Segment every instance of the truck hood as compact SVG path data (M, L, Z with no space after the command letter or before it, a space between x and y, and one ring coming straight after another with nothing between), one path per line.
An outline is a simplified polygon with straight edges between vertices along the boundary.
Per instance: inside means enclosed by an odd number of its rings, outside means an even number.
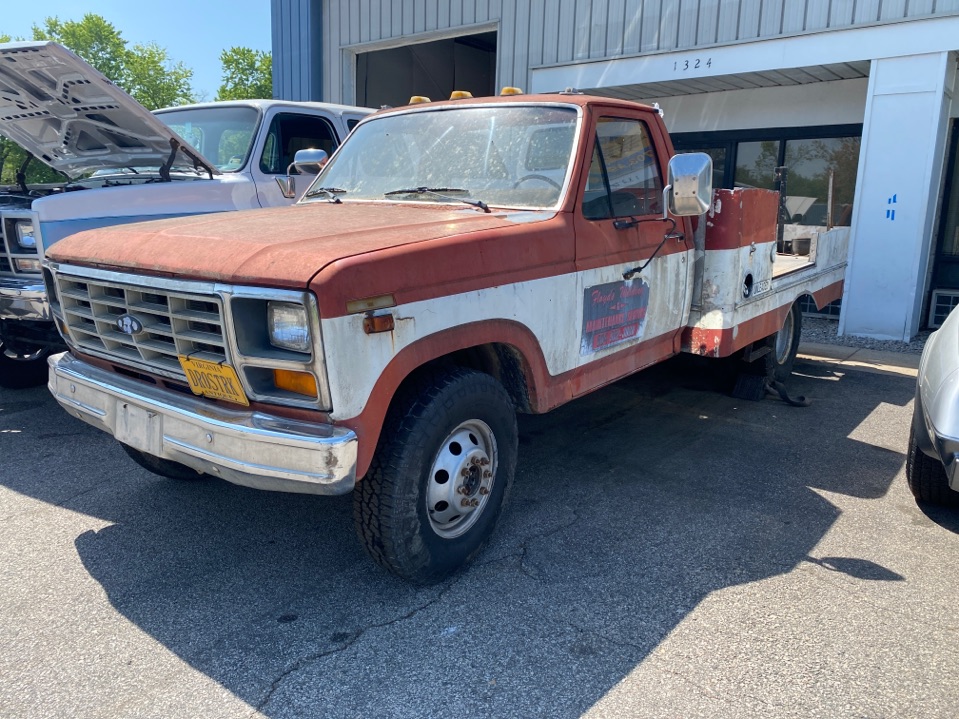
M47 252L54 262L87 265L122 271L138 271L155 275L281 288L304 288L323 267L343 258L407 244L445 238L467 233L514 226L519 222L539 221L555 216L553 212L496 212L486 215L473 209L434 205L314 202L295 206L195 216L108 227L79 233L60 241Z
M192 163L215 175L219 171L183 139L98 71L69 50L53 42L0 43L0 134L10 138L47 165L73 178L101 168L140 167L158 167L168 160L174 141Z

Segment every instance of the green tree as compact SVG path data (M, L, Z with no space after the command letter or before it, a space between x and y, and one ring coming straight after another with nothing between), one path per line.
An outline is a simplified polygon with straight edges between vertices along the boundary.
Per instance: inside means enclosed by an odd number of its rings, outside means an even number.
M257 51L244 47L233 47L222 52L220 56L223 80L218 92L216 100L227 100L272 98L272 54L264 51Z
M124 89L149 110L195 102L196 98L191 85L193 71L180 62L174 62L170 59L166 50L153 42L144 45L138 44L126 53L125 68Z

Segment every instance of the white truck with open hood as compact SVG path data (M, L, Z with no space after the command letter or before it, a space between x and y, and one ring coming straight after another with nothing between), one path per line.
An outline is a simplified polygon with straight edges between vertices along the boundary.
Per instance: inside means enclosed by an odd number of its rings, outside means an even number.
M41 276L40 262L49 246L77 231L144 220L290 204L294 201L286 175L298 150L319 149L330 155L357 122L372 110L350 106L265 100L205 103L150 112L68 49L50 42L0 44L0 134L18 143L35 158L66 177L59 186L28 187L21 175L18 188L0 194L0 385L16 387L41 382L46 378L45 357L62 343L52 321Z

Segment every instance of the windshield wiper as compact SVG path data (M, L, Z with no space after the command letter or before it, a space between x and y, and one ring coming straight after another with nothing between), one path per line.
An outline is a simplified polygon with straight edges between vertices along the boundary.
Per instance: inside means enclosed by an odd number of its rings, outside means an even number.
M430 195L454 202L459 202L482 209L486 214L491 212L487 204L480 200L472 200L454 197L442 193L459 192L467 193L470 191L459 188L452 188L440 187L436 188L420 187L395 190L384 193L385 197L404 194L425 194Z
M305 197L313 197L319 194L325 194L329 197L331 202L339 204L341 201L337 195L347 193L348 191L340 188L332 187L319 187L315 188L310 188L305 195Z

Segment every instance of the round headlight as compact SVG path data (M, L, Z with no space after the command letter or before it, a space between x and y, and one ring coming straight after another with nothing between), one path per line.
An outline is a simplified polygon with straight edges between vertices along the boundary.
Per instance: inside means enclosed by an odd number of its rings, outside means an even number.
M37 243L35 234L33 224L30 220L23 220L16 223L15 228L17 244L23 249L31 251L36 251L37 247Z
M311 341L307 314L304 306L299 304L286 302L270 301L267 307L268 330L270 343L277 347L307 353L311 351Z

